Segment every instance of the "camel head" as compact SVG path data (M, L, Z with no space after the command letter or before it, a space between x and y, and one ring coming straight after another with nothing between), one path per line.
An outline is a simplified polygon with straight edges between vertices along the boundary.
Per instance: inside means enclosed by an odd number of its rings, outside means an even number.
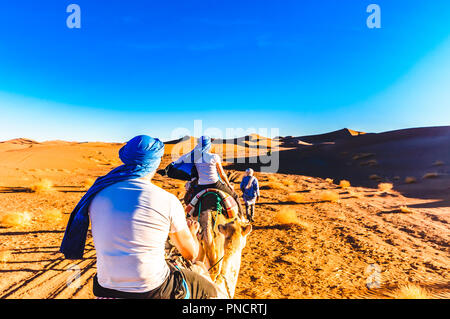
M218 230L224 237L224 255L220 273L216 279L216 284L229 294L230 299L234 297L235 290L239 273L241 260L242 251L246 244L247 237L252 229L251 224L246 223L237 218L227 223L218 225Z

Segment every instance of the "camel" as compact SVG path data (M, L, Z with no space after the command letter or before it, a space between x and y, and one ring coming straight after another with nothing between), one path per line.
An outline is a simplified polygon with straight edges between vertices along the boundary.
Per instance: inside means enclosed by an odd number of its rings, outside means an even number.
M205 263L209 270L209 275L211 279L218 287L220 297L233 299L234 295L240 268L241 258L242 251L246 244L246 239L253 227L244 219L238 216L234 218L228 219L222 214L215 212L216 204L214 196L205 195L201 200L203 209L200 213L199 219L201 230L199 237L199 241L201 245L201 250L197 260Z

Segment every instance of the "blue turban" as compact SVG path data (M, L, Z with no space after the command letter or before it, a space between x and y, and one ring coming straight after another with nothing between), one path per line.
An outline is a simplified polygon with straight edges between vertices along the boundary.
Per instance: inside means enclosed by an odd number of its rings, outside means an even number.
M66 259L81 259L83 255L89 223L89 206L96 194L105 188L120 181L144 177L158 168L164 153L164 145L160 140L145 135L141 135L132 139L123 146L119 152L119 156L124 165L118 167L110 172L106 175L98 178L92 186L79 202L71 214L61 246L60 251L64 254Z

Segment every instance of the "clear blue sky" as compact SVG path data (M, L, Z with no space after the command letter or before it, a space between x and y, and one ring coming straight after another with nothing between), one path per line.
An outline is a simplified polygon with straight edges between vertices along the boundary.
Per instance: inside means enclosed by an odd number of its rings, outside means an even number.
M0 0L0 141L20 136L41 140L52 139L122 141L142 132L168 140L173 129L180 127L193 129L193 120L202 119L204 127L233 128L279 128L281 135L308 135L347 127L359 130L375 132L418 126L450 125L450 1L446 0L333 0L302 1L298 0L230 0L224 1L202 0L141 1L81 0L62 1L48 0ZM81 6L81 30L66 28L66 8L71 2ZM366 8L372 2L381 6L381 29L368 29Z

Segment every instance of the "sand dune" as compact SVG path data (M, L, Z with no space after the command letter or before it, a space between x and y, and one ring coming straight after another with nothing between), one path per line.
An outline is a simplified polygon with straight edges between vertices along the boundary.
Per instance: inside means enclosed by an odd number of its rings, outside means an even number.
M257 206L255 225L243 254L241 271L236 292L237 298L392 298L400 295L398 290L406 284L414 284L425 289L431 298L449 298L450 203L449 199L450 127L402 130L377 134L361 134L347 129L317 136L298 137L282 137L269 141L280 160L280 172L271 174L255 173L261 184L262 199ZM85 143L54 141L39 143L24 138L0 143L0 217L15 212L27 213L32 218L15 227L0 226L0 298L92 298L92 279L95 273L95 250L90 236L84 260L72 262L63 259L58 250L68 216L85 191L89 180L106 173L120 163L117 153L122 144L112 143ZM252 166L257 169L260 165L231 163L233 156L240 152L245 157L255 156L256 146L268 140L260 135L227 140L230 150L225 147L222 140L215 140L215 150L225 150L224 155L230 162L226 169L237 174L239 182L245 168ZM173 149L194 146L195 138L188 138L166 142L166 151L161 168L171 162ZM156 175L154 183L182 198L184 183ZM80 289L65 285L74 266L81 270ZM374 268L376 264L380 272L380 287L369 289L366 285ZM37 193L30 191L42 179L49 181L47 190ZM406 184L404 178L415 175L416 183ZM350 186L343 188L338 185L341 179L349 180ZM379 182L392 183L394 187L378 187ZM377 175L379 179L370 179L369 175ZM58 212L62 213L62 222L58 218ZM288 219L289 225L280 224Z

